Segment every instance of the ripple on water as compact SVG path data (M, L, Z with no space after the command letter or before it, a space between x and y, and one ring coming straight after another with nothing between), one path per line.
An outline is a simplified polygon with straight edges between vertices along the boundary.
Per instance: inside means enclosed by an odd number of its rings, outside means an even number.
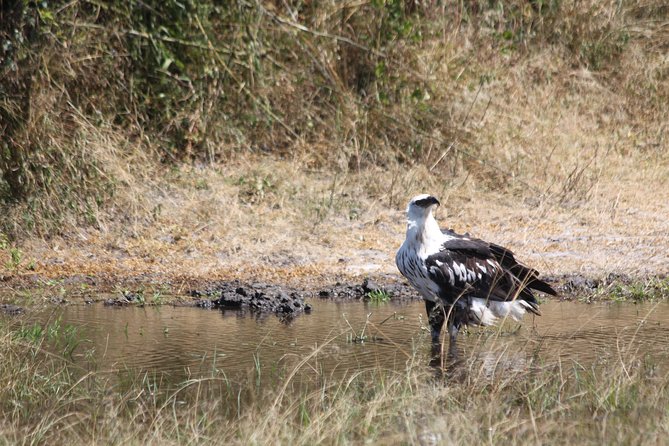
M85 342L77 349L76 361L89 366L91 362L100 370L137 369L164 373L176 379L196 375L209 375L214 368L230 377L246 375L259 362L263 367L275 370L284 366L290 367L311 354L313 358L305 367L316 367L326 375L342 374L348 371L380 367L402 371L417 352L425 356L429 349L429 337L425 329L425 311L422 301L403 305L351 302L337 303L325 300L312 300L313 312L286 323L273 316L259 318L248 312L209 310L195 308L153 307L109 307L101 305L75 305L60 307L38 316L43 323L60 318L60 323L75 325ZM526 318L523 328L516 332L514 323L501 331L475 329L457 339L463 355L475 356L486 370L522 370L532 363L551 365L560 360L586 365L595 361L616 361L634 356L650 355L663 365L669 364L669 302L639 304L619 303L584 304L571 302L546 302L541 308L543 316Z

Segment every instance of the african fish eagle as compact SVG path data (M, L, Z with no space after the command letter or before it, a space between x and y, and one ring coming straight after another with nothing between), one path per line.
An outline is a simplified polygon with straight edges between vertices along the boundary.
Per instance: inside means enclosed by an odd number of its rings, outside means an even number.
M431 329L433 346L439 346L440 333L446 317L451 349L454 348L459 329L464 325L492 325L500 318L510 317L518 322L527 311L539 315L538 303L532 291L536 290L551 295L558 294L551 286L538 278L538 272L518 262L511 251L501 246L465 235L458 234L451 230L441 230L433 215L433 209L441 203L434 196L423 194L411 198L406 211L408 223L405 240L396 255L396 264L399 270L424 299Z

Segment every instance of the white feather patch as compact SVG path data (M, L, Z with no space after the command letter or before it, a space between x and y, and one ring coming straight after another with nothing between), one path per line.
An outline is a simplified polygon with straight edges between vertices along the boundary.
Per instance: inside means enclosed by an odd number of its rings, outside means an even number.
M486 304L487 303L485 299L477 298L473 298L471 302L471 314L475 316L479 323L486 326L495 324L497 319L495 315L491 310Z
M524 316L529 305L524 301L520 300L509 302L488 301L480 298L473 298L471 304L471 315L475 317L481 325L495 325L499 318L509 318L519 322Z
M467 270L464 264L460 263L459 266L459 276L461 281L467 281Z
M460 276L461 276L460 266L457 262L453 262L452 267L455 274L455 275Z
M528 305L525 301L521 300L515 300L517 301L505 302L491 301L488 303L490 308L495 315L500 318L504 318L509 317L516 321L521 321L526 312L526 309Z
M449 284L453 287L455 283L453 270L450 268L446 267L446 270L449 276Z

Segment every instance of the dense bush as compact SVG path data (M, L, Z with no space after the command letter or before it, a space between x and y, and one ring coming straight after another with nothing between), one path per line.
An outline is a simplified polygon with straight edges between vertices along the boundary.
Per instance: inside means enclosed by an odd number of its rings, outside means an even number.
M566 2L533 0L458 2L421 2L414 0L374 0L370 2L237 0L233 2L182 0L155 0L112 2L82 1L2 1L0 24L0 126L2 130L0 199L6 209L17 203L29 203L30 215L91 217L122 182L114 172L114 161L143 152L146 162L174 163L195 161L220 162L240 154L255 153L297 158L310 165L360 169L371 163L417 162L432 165L447 149L453 155L439 165L445 169L467 168L467 161L477 161L477 147L466 147L470 132L466 107L457 107L463 83L473 90L488 82L488 74L475 63L496 54L520 56L546 46L554 46L575 66L613 72L631 36L624 20L643 18L646 10L667 16L662 5L629 6L624 2ZM438 77L426 71L425 60L447 65L446 72L461 74ZM24 223L31 228L35 223L24 212Z

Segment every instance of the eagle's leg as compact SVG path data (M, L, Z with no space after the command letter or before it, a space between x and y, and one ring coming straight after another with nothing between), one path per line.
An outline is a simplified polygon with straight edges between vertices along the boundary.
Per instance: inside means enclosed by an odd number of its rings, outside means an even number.
M457 336L459 332L460 326L456 323L451 321L448 326L449 338L449 348L451 348L455 347Z
M443 307L434 302L429 300L425 300L426 310L431 331L432 344L433 348L434 346L440 347L440 336L441 330L445 320L445 313Z
M449 342L448 351L447 355L449 362L454 363L458 360L457 340L457 336L460 328L460 324L454 321L450 320L448 324Z
M462 298L457 300L452 307L447 324L449 336L449 356L452 360L457 358L457 344L456 344L458 333L463 325L467 325L469 318L469 308L471 308L471 299L468 295Z

